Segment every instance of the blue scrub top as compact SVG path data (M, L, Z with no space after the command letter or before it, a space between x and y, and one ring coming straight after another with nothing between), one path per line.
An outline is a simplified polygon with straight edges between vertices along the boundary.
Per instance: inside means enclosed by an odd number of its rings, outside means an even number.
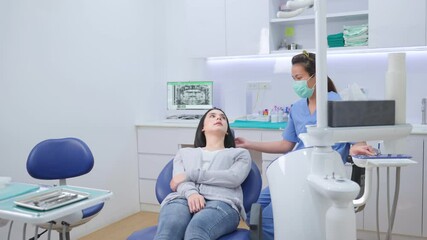
M310 112L308 106L308 98L300 99L300 100L293 104L291 108L287 125L282 135L284 140L296 143L295 151L306 147L298 136L301 133L307 133L306 125L314 125L317 123L316 114L316 110L312 115ZM349 143L337 143L332 148L338 152L341 156L344 163L347 161L347 157L349 153L350 145ZM328 101L340 101L341 99L337 93L333 92L328 92Z

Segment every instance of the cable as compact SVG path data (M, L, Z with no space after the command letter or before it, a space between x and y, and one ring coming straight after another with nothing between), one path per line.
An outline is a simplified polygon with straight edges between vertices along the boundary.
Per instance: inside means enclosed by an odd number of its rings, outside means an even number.
M398 197L400 189L400 167L396 167L396 175L395 190L393 204L392 208L391 217L389 224L389 226L386 237L386 240L391 240L391 233L393 228L395 217L398 199Z
M8 238L6 239L10 240L12 225L13 225L13 221L11 221L9 228Z
M36 226L35 229L35 234L33 239L37 240L38 238L38 226Z
M51 238L51 232L53 224L55 224L55 221L50 221L49 224L48 236L48 240L52 239Z
M387 218L389 224L390 222L390 169L391 168L387 167Z
M380 238L379 219L379 188L380 190L379 183L379 168L377 166L377 185L376 202L376 220L377 236L378 240L382 240Z
M27 239L26 238L26 231L27 223L24 223L23 228L23 240Z
M386 236L385 240L390 240L392 239L392 235L391 235L394 224L398 200L399 193L400 189L400 172L401 168L400 167L396 167L396 171L395 190L394 194L393 203L391 207L391 212L390 209L390 196L389 183L390 179L389 172L389 167L387 167L387 207L388 223L388 227ZM376 200L376 220L377 236L378 240L381 240L380 236L379 221L379 168L377 168L377 191L376 195L377 199Z
M37 233L38 231L38 227L36 227L36 232L37 236L36 234L35 236L29 239L30 240L36 240L45 233L48 231L46 230L45 230L39 234L38 235Z
M62 226L62 234L63 240L69 240L66 235L66 233L68 229L69 224L67 222L63 221L61 222Z

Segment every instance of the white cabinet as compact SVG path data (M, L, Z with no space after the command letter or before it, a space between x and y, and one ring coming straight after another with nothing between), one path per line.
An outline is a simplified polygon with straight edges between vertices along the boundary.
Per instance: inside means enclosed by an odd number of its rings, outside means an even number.
M422 46L426 46L426 14L427 4L425 0L398 1L378 0L373 1L369 1L369 44L370 48L387 47Z
M267 142L278 141L282 139L283 139L282 134L283 131L263 131L261 134L261 141L263 142ZM284 154L278 154L262 153L262 169L265 173L267 169L270 164L279 157L283 155ZM263 185L264 187L268 185L268 180L264 173L263 178Z
M187 41L189 56L194 58L201 57L233 56L238 55L249 55L258 54L261 48L262 32L268 32L268 17L267 0L186 0L186 9Z
M282 139L281 135L283 130L249 129L234 129L236 137L246 138L247 140L263 142L277 141ZM267 178L265 174L267 168L271 162L281 156L283 154L271 154L263 153L256 151L250 150L250 152L252 159L258 166L262 173L263 188L267 186L268 182Z
M150 211L159 211L159 205L155 195L155 186L156 180L160 172L163 168L175 155L179 148L193 144L194 138L195 128L176 128L149 126L139 126L137 129L137 142L138 156L139 178L139 182L140 204L141 210Z
M281 136L283 130L271 130L249 129L234 129L236 137L241 137L253 141L267 142L274 141L278 141L282 139L282 134ZM262 173L263 188L267 186L268 182L267 178L265 174L267 168L271 162L281 156L283 154L271 154L263 153L256 151L250 150L250 152L252 159L258 166Z
M270 49L272 53L286 51L285 49L280 50L281 43L285 38L287 44L296 43L298 48L309 49L315 49L315 14L313 8L307 9L300 15L295 17L286 19L282 18L277 18L276 15L280 5L286 1L278 0L271 0L270 7ZM360 0L356 1L350 0L329 0L327 3L327 34L335 34L343 31L343 25L353 25L368 24L368 0ZM293 36L285 36L286 29L293 29L293 34L289 34Z
M187 37L187 48L190 57L205 57L226 56L226 43L225 20L225 0L186 0L186 15Z
M269 18L268 13L268 0L226 0L226 52L228 56L249 55L264 53L269 53L267 52L261 52L266 48L268 49L268 29L269 27L268 22Z
M400 191L398 201L394 226L393 229L393 234L413 236L422 236L422 223L423 215L422 211L423 187L423 137L420 135L410 135L407 139L408 152L418 164L407 166L401 168ZM364 225L363 229L369 231L376 231L376 207L377 177L376 168L373 171L373 181L371 194L369 199L363 212L364 216ZM380 224L380 232L387 232L388 223L387 196L387 172L386 168L380 168L379 214ZM393 200L395 187L395 168L390 168L390 208Z

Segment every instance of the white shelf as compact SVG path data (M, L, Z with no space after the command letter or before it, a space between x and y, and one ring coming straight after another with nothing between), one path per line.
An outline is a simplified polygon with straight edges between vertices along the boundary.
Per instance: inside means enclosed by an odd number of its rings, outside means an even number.
M380 48L371 48L367 46L362 47L348 47L328 48L328 55L351 54L365 54L369 53L373 54L380 53L405 52L427 52L427 46L409 47ZM210 61L229 60L233 59L237 60L238 59L259 59L272 58L291 57L302 52L303 49L297 49L298 50L280 50L272 51L271 54L250 55L240 56L218 57L213 57L207 59ZM311 52L315 52L315 49L304 49L305 50Z
M351 20L364 19L368 17L368 11L366 10L362 10L364 11L360 11L344 12L327 14L327 20ZM308 22L313 22L315 17L314 15L310 15L308 16L302 16L291 18L274 18L270 20L270 23L280 23L299 22L303 23Z
M341 52L346 53L355 53L371 51L368 46L360 46L356 47L340 47L328 48L328 53L339 53ZM271 54L285 54L283 55L290 54L293 56L293 55L301 53L301 52L303 49L298 49L296 50L279 50L271 51ZM305 50L311 52L315 52L315 49L304 49Z

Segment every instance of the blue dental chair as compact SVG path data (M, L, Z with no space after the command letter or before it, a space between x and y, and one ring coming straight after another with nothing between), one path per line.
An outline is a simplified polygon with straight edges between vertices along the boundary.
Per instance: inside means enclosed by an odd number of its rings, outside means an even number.
M45 140L39 143L31 150L26 163L28 173L34 178L45 180L59 180L59 185L66 185L66 179L83 175L91 171L94 164L94 158L88 146L82 140L75 138L64 138L60 139L51 139ZM45 229L49 229L50 236L50 229L58 231L60 240L70 240L70 233L71 229L87 222L97 215L103 207L105 203L100 203L93 206L74 213L50 223L42 224L37 226Z
M243 191L244 207L247 213L250 213L250 223L248 223L250 230L244 229L239 229L218 239L219 240L256 240L262 239L261 222L261 206L255 201L257 201L261 190L262 184L261 176L258 168L254 162L252 162L251 170L248 176L241 186ZM163 169L160 173L155 186L156 196L160 204L163 200L171 191L169 183L172 178L173 166L173 160L171 160ZM153 240L157 230L157 226L153 226L135 232L126 239L129 240Z

